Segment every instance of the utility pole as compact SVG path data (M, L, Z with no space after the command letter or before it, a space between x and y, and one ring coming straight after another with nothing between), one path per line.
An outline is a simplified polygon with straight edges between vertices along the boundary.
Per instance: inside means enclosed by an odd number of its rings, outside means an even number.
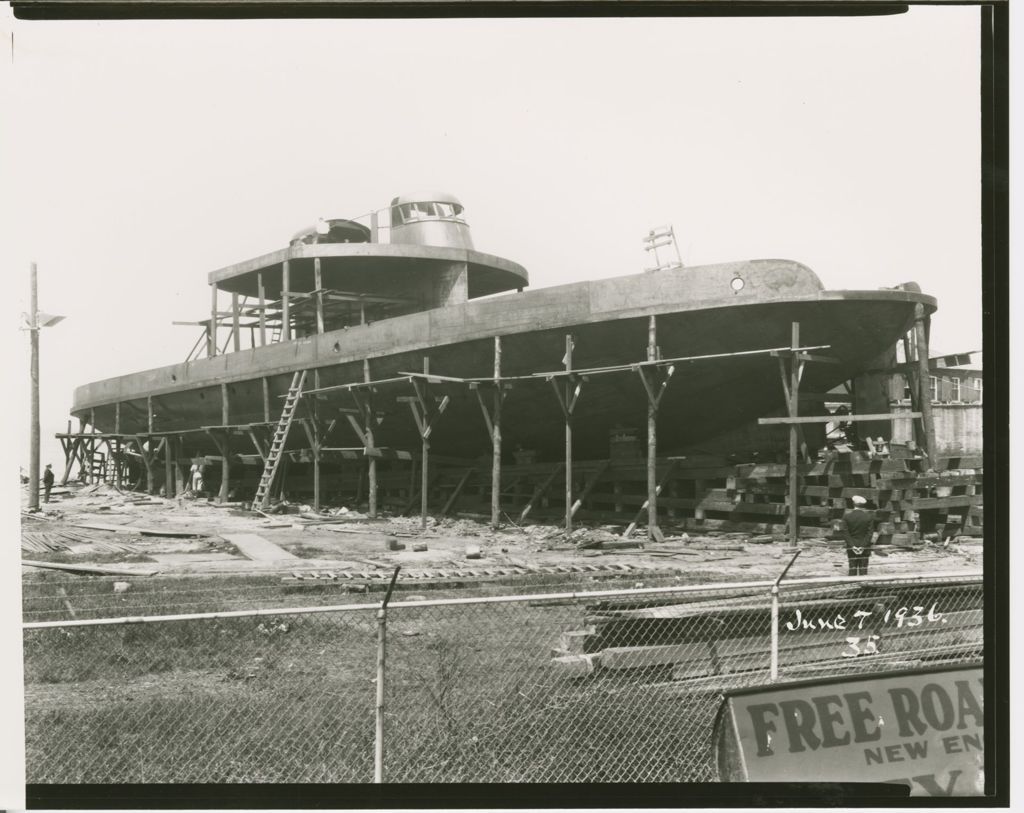
M37 266L35 262L30 262L30 312L26 315L27 327L30 334L31 357L30 366L31 388L31 411L29 489L28 510L39 511L40 461L40 421L39 398L39 332L42 327L49 327L61 321L64 317L44 313L40 314L38 310L37 281Z
M31 262L31 275L30 309L28 329L30 334L31 352L30 370L31 384L31 411L29 489L28 511L39 511L40 447L39 387L39 339L37 285L37 263Z

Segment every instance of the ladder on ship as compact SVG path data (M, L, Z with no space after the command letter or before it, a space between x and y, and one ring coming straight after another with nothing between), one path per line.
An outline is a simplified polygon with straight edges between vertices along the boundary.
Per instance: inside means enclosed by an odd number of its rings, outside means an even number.
M257 510L265 506L282 456L285 443L292 423L306 375L306 370L294 373L284 404L264 465L263 471L252 506L252 510Z

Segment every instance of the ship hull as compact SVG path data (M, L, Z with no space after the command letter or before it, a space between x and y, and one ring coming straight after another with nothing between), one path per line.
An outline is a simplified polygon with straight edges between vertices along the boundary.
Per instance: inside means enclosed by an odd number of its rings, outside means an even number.
M649 318L655 316L657 343L662 359L718 354L719 358L678 363L661 403L658 420L659 454L699 450L707 440L785 407L777 359L767 354L720 356L790 345L792 323L799 322L801 346L829 346L818 353L835 358L837 363L808 362L801 384L803 392L824 392L864 371L910 328L918 305L930 314L936 301L914 290L825 291L810 270L784 260L711 266L688 277L679 272L659 272L503 296L395 318L373 324L111 379L78 388L73 413L105 432L147 433L152 407L154 432L196 430L185 437L190 453L215 449L202 427L275 420L293 372L311 369L306 386L323 388L365 380L364 363L374 381L422 371L427 357L430 374L462 378L490 377L494 369L494 336L501 336L501 375L513 378L501 412L504 450L536 450L539 460L558 460L564 452L564 418L551 383L534 374L563 370L567 334L573 337L572 366L579 370L637 363L647 358ZM582 383L573 416L573 453L579 458L606 458L614 427L644 428L647 420L647 397L637 372L589 375ZM491 442L476 393L464 384L430 384L434 395L450 397L446 411L436 420L430 440L433 453L464 458L490 453ZM410 381L383 384L374 395L376 445L418 452L421 440L408 405L398 398L414 395ZM326 446L355 446L361 443L339 409L354 408L351 393L335 389L316 401L321 419L339 419ZM739 276L745 280L744 290L735 295L728 283ZM290 446L308 445L303 432L295 431Z

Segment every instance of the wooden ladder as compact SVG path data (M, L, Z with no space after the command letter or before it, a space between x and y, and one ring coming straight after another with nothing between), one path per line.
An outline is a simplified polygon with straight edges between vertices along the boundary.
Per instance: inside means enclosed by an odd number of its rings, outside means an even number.
M276 474L305 379L307 371L303 370L295 373L288 391L280 417L264 465L263 471L252 506L252 510L257 510L265 506L268 499L272 483Z

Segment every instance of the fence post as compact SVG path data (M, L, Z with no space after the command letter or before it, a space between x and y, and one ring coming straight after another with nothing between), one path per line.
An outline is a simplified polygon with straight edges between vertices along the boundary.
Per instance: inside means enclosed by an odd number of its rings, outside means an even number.
M797 550L773 584L771 590L771 634L770 657L770 681L774 683L778 680L779 654L779 612L780 608L779 595L779 585L801 552L801 550Z
M384 731L386 643L386 617L387 607L401 566L396 566L389 585L381 605L376 614L378 627L377 644L376 703L376 719L374 767L374 783L383 783Z

